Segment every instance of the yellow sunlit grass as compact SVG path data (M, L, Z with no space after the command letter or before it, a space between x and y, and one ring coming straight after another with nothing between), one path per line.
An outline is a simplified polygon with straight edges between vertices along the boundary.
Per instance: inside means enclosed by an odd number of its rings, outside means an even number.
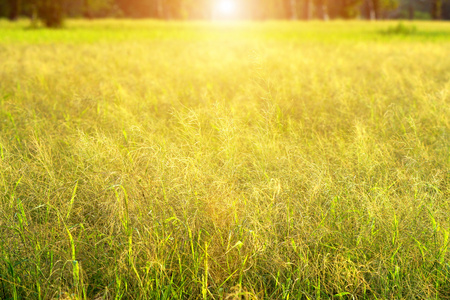
M69 21L65 30L24 30L25 22L0 28L0 299L445 299L449 294L450 134L449 28L446 23L405 23L402 28L395 22L370 23L356 22L304 23L284 22L240 23L230 26L197 23L142 21ZM404 30L413 24L418 30Z

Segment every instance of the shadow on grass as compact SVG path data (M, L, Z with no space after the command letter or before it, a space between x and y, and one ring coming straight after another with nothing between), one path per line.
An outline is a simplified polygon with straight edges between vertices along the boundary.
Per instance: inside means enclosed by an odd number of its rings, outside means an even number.
M437 31L419 30L416 25L412 25L404 24L402 21L397 24L389 27L385 29L379 30L378 33L382 36L396 38L402 38L424 40L437 40L448 39L448 32L444 31Z

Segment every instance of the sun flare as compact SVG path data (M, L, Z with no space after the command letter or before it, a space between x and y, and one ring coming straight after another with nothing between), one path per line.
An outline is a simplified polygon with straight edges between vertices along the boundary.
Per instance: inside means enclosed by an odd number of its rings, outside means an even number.
M215 5L214 9L216 18L233 18L237 17L238 11L238 6L235 0L218 0Z

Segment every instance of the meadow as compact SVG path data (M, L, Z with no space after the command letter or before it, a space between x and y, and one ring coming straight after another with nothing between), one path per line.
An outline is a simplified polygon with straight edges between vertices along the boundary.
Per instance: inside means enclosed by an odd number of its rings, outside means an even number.
M450 23L436 22L290 22L226 23L107 20L96 21L68 20L63 30L31 29L27 20L12 24L0 19L0 299L348 299L450 299Z

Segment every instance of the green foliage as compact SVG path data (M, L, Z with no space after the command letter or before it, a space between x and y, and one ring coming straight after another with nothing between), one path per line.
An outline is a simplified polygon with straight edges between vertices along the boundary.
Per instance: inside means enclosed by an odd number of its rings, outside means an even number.
M390 10L394 9L398 7L400 3L399 0L378 0L379 2L379 7L382 9L386 10Z

